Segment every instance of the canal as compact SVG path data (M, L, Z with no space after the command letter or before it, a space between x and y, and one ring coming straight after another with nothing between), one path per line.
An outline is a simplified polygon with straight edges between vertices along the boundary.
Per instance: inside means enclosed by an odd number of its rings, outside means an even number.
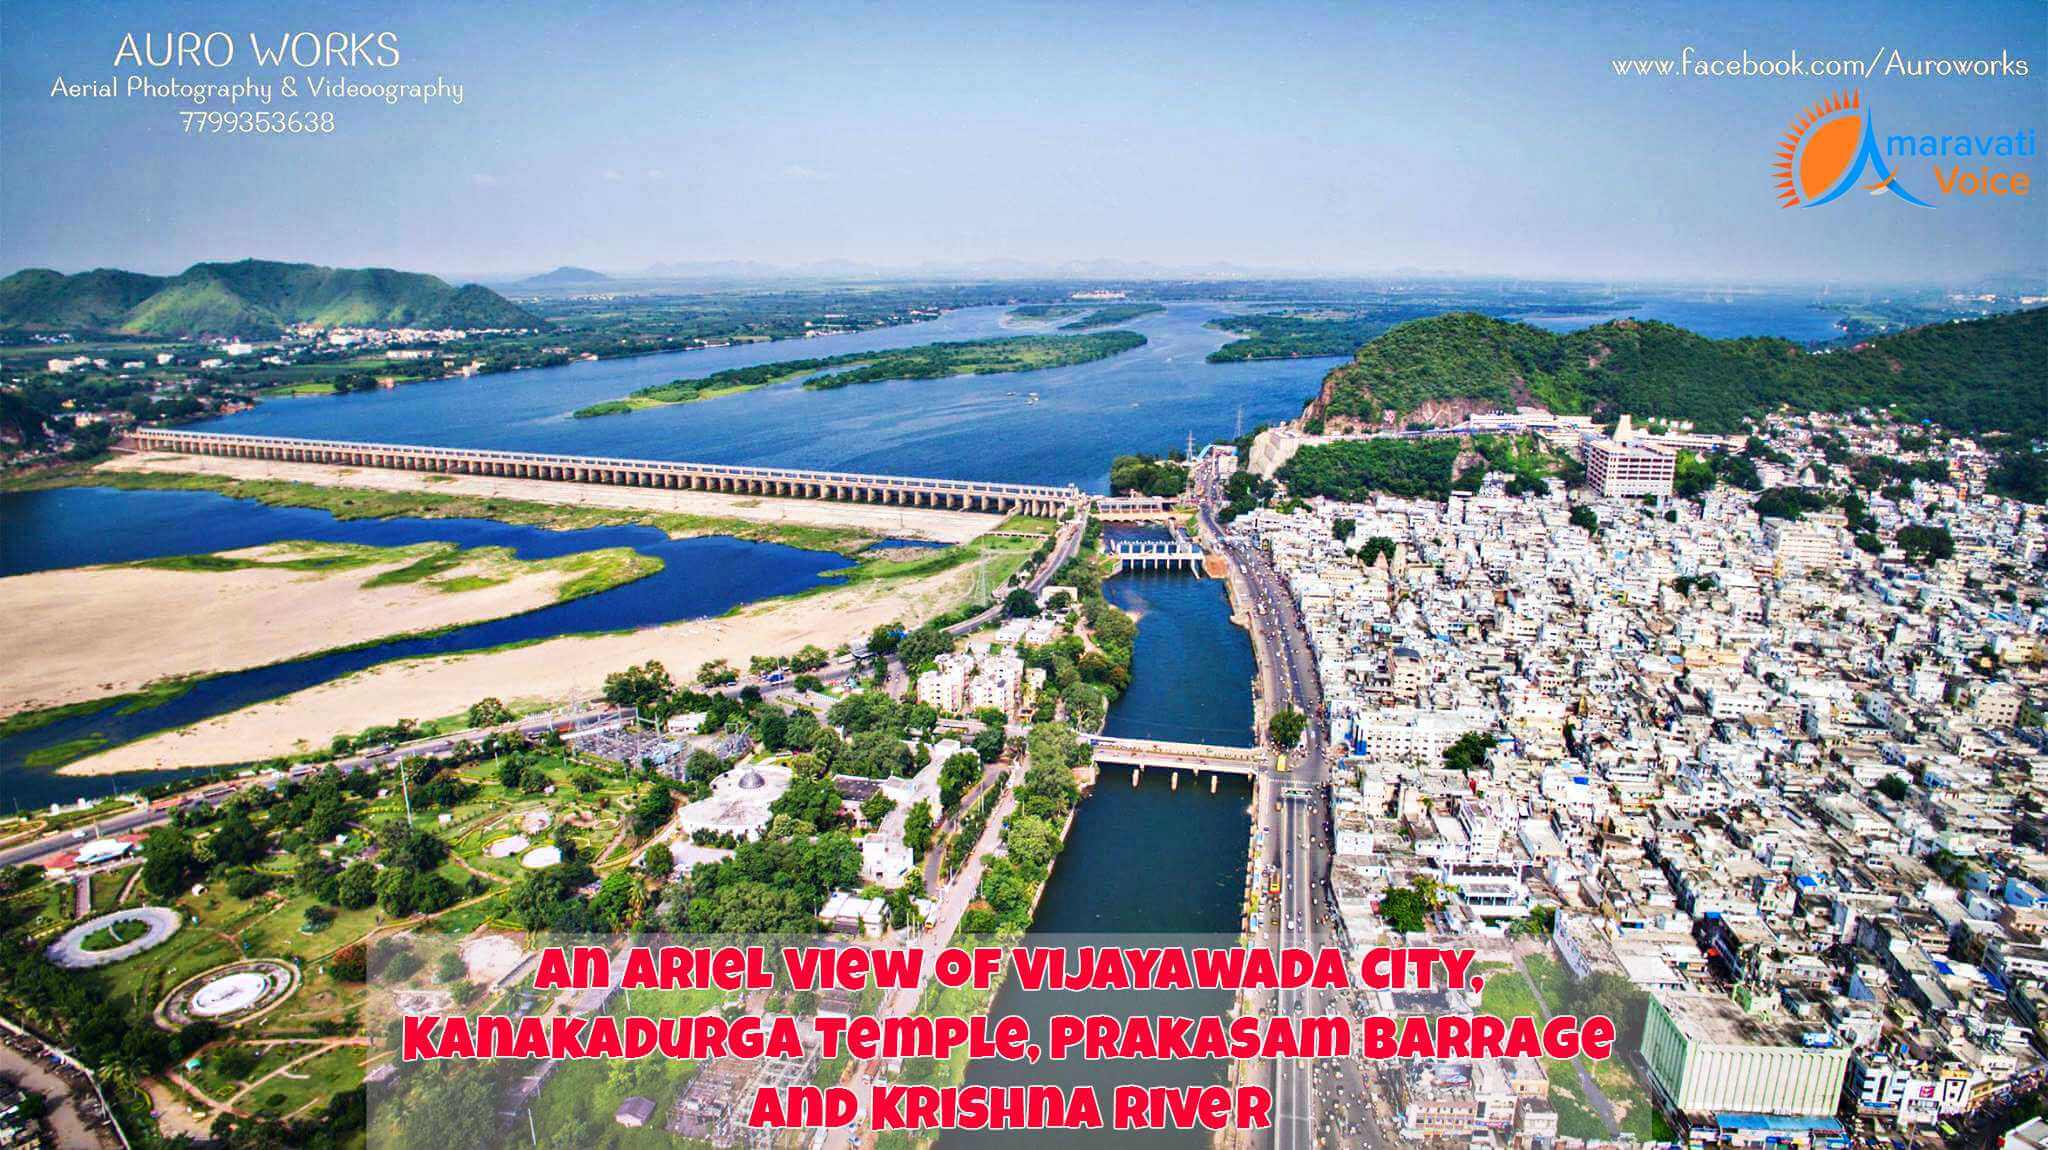
M1133 785L1130 768L1105 767L1093 791L1083 800L1043 894L1026 944L1038 946L1237 946L1254 799L1252 781L1237 774L1198 778L1186 774L1175 788L1172 771L1144 771ZM1223 582L1184 572L1144 572L1114 576L1103 585L1106 599L1139 617L1131 688L1113 705L1104 731L1111 734L1241 746L1253 743L1251 687L1255 666L1249 635L1234 623ZM1046 1084L1094 1087L1107 1116L1115 1085L1178 1086L1226 1082L1227 1062L1069 1061L1065 1063L975 1063L967 1081L991 1085ZM1087 993L1021 990L1010 984L999 993L991 1014L1024 1016L1042 1041L1052 1014L1209 1015L1228 1012L1231 998L1224 992ZM1209 1140L1204 1132L994 1133L958 1131L942 1139L943 1148L1019 1147L1072 1142L1115 1147L1199 1147ZM1117 527L1111 537L1157 537L1156 529Z

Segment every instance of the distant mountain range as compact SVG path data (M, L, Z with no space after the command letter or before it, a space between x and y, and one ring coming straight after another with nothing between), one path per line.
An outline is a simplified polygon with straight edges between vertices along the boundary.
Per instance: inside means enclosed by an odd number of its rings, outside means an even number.
M380 268L346 269L258 260L197 264L171 278L105 268L68 276L48 269L26 269L0 280L0 329L111 333L172 338L215 336L254 338L274 336L291 324L312 323L324 326L403 326L470 329L540 327L544 321L487 288L472 284L457 288L434 276Z
M1471 313L1453 313L1405 323L1364 344L1351 362L1332 370L1303 415L1311 427L1328 427L1457 423L1470 414L1539 405L1554 411L1689 420L1708 432L1735 432L1744 420L1784 404L1803 411L1895 406L1904 414L1967 432L2004 431L2027 435L2048 434L2048 308L1915 328L1847 349L1813 353L1780 338L1713 339L1664 323L1622 319L1563 334Z
M612 277L590 269L572 266L561 266L547 272L525 278L519 282L519 286L530 287L561 287L610 282Z

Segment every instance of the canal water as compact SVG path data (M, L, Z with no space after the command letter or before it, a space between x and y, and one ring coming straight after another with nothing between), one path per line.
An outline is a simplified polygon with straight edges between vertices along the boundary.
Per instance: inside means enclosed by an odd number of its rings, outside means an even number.
M1219 776L1216 794L1186 778L1176 790L1167 771L1145 771L1134 788L1129 768L1105 768L1093 792L1081 803L1024 945L1066 948L1124 946L1220 947L1237 945L1250 827L1251 784L1241 776ZM1066 1087L1093 1086L1107 1122L1116 1085L1183 1086L1226 1082L1228 1062L1109 1060L1087 1062L1072 1057L1064 1062L977 1061L969 1067L968 1082L996 1086L1051 1084ZM1226 1014L1232 1005L1227 992L1120 992L1024 991L1011 982L999 993L990 1013L1029 1019L1036 1040L1044 1042L1050 1015L1173 1015L1195 1017ZM1207 1134L1189 1131L1103 1132L951 1132L940 1141L943 1149L1084 1143L1091 1146L1192 1148L1207 1144Z
M1081 805L1038 908L1027 946L1237 946L1253 800L1251 780L1230 774L1205 779L1163 771L1140 772L1111 765ZM1252 745L1254 657L1248 633L1233 623L1225 583L1188 572L1123 573L1104 582L1105 598L1139 617L1131 686L1111 708L1105 734L1241 746ZM1227 1063L1117 1061L1073 1063L979 1063L970 1067L969 1082L993 1085L1044 1084L1093 1086L1106 1114L1116 1085L1178 1086L1225 1082ZM1040 1041L1051 1014L1214 1015L1230 1009L1230 995L1214 992L1120 994L1022 990L1012 984L1000 992L991 1012L1029 1018ZM1199 1132L1102 1132L1097 1135L951 1132L942 1147L1019 1147L1071 1141L1118 1147L1198 1147L1208 1140ZM1164 538L1164 528L1114 525L1104 532L1110 539Z
M734 606L831 582L822 573L848 566L843 555L719 537L674 540L652 527L615 527L560 531L470 519L339 520L322 510L271 507L208 493L72 489L0 494L0 575L240 548L293 538L391 547L438 540L466 547L501 546L524 558L548 558L601 548L628 547L664 561L660 572L607 591L510 617L457 627L435 635L387 641L205 679L176 699L127 714L115 707L0 739L0 790L27 807L188 777L193 772L164 772L93 778L66 776L36 765L36 752L81 739L100 739L110 746L192 723L343 676L389 660L468 651L571 634L644 627L722 613Z

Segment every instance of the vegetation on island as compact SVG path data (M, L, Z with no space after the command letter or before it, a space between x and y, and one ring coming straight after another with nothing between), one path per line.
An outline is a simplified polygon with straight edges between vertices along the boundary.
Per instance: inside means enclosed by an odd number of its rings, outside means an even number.
M801 378L807 390L826 390L888 380L922 380L955 376L1023 372L1075 365L1113 356L1143 345L1147 341L1136 333L1115 331L1078 336L1021 336L929 344L903 349L848 353L832 357L784 361L725 370L701 378L678 380L641 389L627 398L585 406L572 413L580 419L735 394Z
M1223 363L1259 360L1352 355L1370 339L1388 330L1387 320L1353 315L1310 315L1280 313L1230 316L1211 321L1207 326L1240 335L1206 356L1208 363Z
M2048 432L2048 388L2038 351L2048 333L2048 308L1913 329L1846 350L1810 351L1786 340L1770 338L1715 340L1657 321L1619 320L1564 335L1464 311L1402 324L1361 347L1353 361L1331 372L1308 414L1313 427L1335 416L1375 424L1404 418L1435 403L1488 411L1535 404L1560 412L1688 420L1704 431L1729 432L1782 404L1807 411L1894 406L1906 418L1927 419L1963 432L2003 431L2030 436Z
M545 326L538 317L478 284L455 288L436 276L383 269L343 269L251 259L230 263L200 263L171 278L104 268L68 276L48 269L26 269L0 280L0 329L102 332L188 339L206 335L251 338L273 337L293 325L492 329L530 329Z
M1155 303L1120 303L1099 307L1080 317L1060 325L1060 331L1085 331L1122 324L1143 316L1165 310L1162 305Z
M130 562L129 567L203 574L250 570L280 570L332 573L382 567L361 584L365 589L416 583L449 594L486 588L529 576L553 573L561 578L555 597L562 602L599 593L654 574L663 568L662 560L627 547L595 549L544 559L521 559L506 547L465 548L452 543L434 542L392 547L320 541L288 540L266 545L256 553L213 553L156 557Z
M1061 331L1084 331L1121 324L1142 316L1163 311L1163 305L1155 303L1118 303L1097 306L1083 303L1040 303L1015 306L1009 314L1012 318L1044 322L1064 319L1069 321L1059 325Z

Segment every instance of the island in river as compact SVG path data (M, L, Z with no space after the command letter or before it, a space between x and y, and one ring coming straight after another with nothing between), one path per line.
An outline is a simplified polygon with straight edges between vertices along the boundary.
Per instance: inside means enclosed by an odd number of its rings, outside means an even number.
M725 370L697 379L680 379L638 390L628 397L592 404L574 411L575 418L590 418L735 394L801 378L808 390L830 390L863 383L1033 371L1085 363L1117 355L1143 345L1146 337L1123 330L1072 336L1033 335L928 344L910 348L849 353L825 358L783 361Z

